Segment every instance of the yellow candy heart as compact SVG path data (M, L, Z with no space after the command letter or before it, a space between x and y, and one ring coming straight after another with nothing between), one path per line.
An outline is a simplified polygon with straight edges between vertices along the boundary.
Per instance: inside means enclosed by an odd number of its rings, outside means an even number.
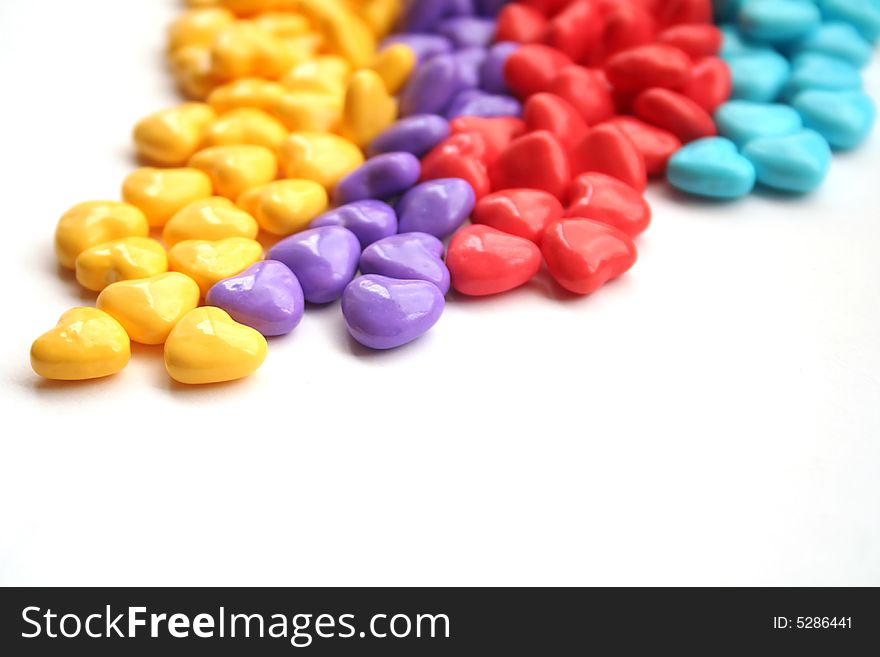
M281 96L286 93L285 87L279 83L258 78L243 78L217 87L208 95L207 102L217 113L222 113L238 108L254 108L266 111L270 110Z
M341 134L363 149L376 137L395 122L398 112L397 100L388 93L385 83L378 73L372 70L365 69L357 72L351 77L346 93Z
M38 338L31 347L30 358L33 370L42 377L57 380L80 380L98 378L118 373L130 360L130 340L124 329L112 316L98 309L81 307L72 309L63 314L55 327Z
M415 67L416 59L414 52L407 45L398 43L386 47L376 55L371 67L382 79L388 92L395 95L402 87L409 77Z
M148 221L140 209L129 204L112 201L91 201L75 205L60 218L55 232L55 250L61 265L67 268L73 269L78 255L87 249L100 244L125 237L136 236L146 237L149 233Z
M397 0L362 0L357 7L360 16L370 27L378 38L383 38L391 33L404 9L404 3Z
M176 213L191 202L211 196L212 192L212 181L204 172L189 168L164 169L144 167L133 171L123 182L122 191L123 200L139 208L147 218L150 226L161 227Z
M339 56L333 55L322 55L293 67L282 79L284 86L291 91L322 94L338 97L343 96L351 71L351 67L347 60Z
M138 122L133 131L133 138L138 154L145 159L162 166L179 166L185 163L199 147L210 124L216 117L214 110L206 104L191 102L151 114Z
M188 166L204 171L212 180L216 194L233 200L249 188L270 182L276 178L277 170L277 162L274 153L265 147L252 145L231 145L227 146L214 146L200 151L190 158Z
M173 379L183 384L207 384L234 380L248 376L258 369L265 359L268 348L266 339L256 330L236 322L223 310L213 307L203 307L192 310L180 320L172 330L165 344L164 354L166 370Z
M352 142L337 135L315 132L293 132L282 145L280 157L285 177L315 181L331 192L339 180L364 163L364 156L360 149Z
M237 108L226 113L216 120L209 128L203 146L238 145L249 145L263 146L273 151L277 150L288 135L288 130L278 119L261 110L253 108Z
M234 13L222 8L211 7L186 11L179 15L170 25L168 29L168 49L172 52L184 47L197 46L209 46L218 32L223 28L233 23L236 19Z
M192 278L198 285L203 296L207 293L211 286L223 279L236 275L262 258L263 252L262 246L254 240L236 237L232 237L216 241L190 240L181 242L172 247L168 254L171 270L180 272Z
M346 58L356 69L368 66L375 50L376 38L367 24L359 16L348 10L344 3L335 3L324 0L299 0L298 9L309 18L325 39L325 48Z
M89 290L100 291L109 285L118 281L146 278L168 271L168 259L165 249L158 241L144 237L128 237L98 245L82 252L76 259L76 277L79 283Z
M129 281L121 281L108 286L100 294L97 299L97 307L110 315L120 323L133 341L144 344L163 344L174 326L189 312L198 306L201 292L197 284L189 276L176 272L168 272L144 279Z
M343 96L341 92L334 91L333 93L317 92L294 91L285 93L277 98L270 110L290 131L330 132L336 130L342 118L343 108Z
M253 216L264 230L275 235L286 236L305 229L312 220L325 211L328 205L328 196L324 187L314 181L289 179L277 181L246 191L238 200L238 205Z
M168 249L181 241L190 240L209 240L214 241L232 237L257 238L259 227L254 217L236 206L231 200L223 197L210 197L189 204L171 218L164 228L162 237Z

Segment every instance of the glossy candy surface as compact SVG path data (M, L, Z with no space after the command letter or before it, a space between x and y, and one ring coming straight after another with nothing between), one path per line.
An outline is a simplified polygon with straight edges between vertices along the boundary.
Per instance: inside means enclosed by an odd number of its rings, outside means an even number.
M446 261L449 268L453 287L460 293L472 296L482 296L502 293L523 285L533 278L541 267L541 252L534 242L524 238L506 233L486 225L472 225L456 233L450 243Z
M255 329L265 336L276 336L288 334L300 323L304 312L304 293L297 278L285 264L273 260L264 260L249 267L241 273L218 282L209 290L205 300L207 305L222 308L236 321Z
M76 258L75 269L77 281L88 290L101 291L107 286L118 281L147 278L168 271L168 258L164 247L158 241L144 237L128 237L103 243L85 250Z
M175 214L191 202L212 196L212 182L210 177L202 171L190 168L164 169L145 167L134 171L124 180L122 188L122 197L124 201L139 208L147 219L151 227L162 227Z
M401 232L421 232L444 238L453 233L469 216L475 205L474 191L467 182L459 178L446 178L433 180L419 184L408 191L398 202L397 209L399 220L399 228Z
M305 229L313 219L326 210L328 203L328 196L325 188L316 182L309 180L288 179L275 181L249 189L238 197L237 204L255 218L262 229L273 235L286 236Z
M735 144L726 138L716 137L699 140L687 145L673 155L669 162L667 173L670 184L683 191L699 196L720 199L735 199L746 195L753 190L756 180L756 172L751 162L739 153Z
M450 274L443 260L444 250L443 244L436 236L418 232L403 233L387 237L372 244L365 249L360 257L359 268L363 274L376 274L402 280L423 280L433 283L445 296L450 286Z
M265 337L252 328L236 322L223 309L207 306L192 310L183 317L170 332L164 348L164 358L166 370L171 378L180 383L193 385L217 383L244 378L257 370L266 358L268 348Z
M337 205L368 199L386 200L406 191L418 181L421 173L420 161L412 153L402 152L381 154L369 160L346 176L336 185L334 199Z
M333 225L343 226L355 234L363 249L381 239L394 235L398 232L398 222L397 215L394 209L386 203L377 200L367 199L340 206L321 215L311 222L310 227L314 228Z
M634 265L637 257L636 247L629 236L609 225L585 219L564 219L550 224L543 239L541 249L551 274L560 285L571 292L581 295L591 294L609 281L622 275Z
M165 225L162 235L165 245L169 248L184 240L218 240L230 237L241 237L251 239L256 239L259 229L258 223L251 215L237 207L231 200L223 197L210 197L189 204L174 215Z
M170 270L186 274L197 283L203 295L207 294L210 287L219 281L239 273L261 259L263 254L262 246L254 240L240 237L231 237L215 241L205 240L187 240L178 243L168 251Z
M820 135L814 131L806 129L788 135L756 138L750 141L744 146L742 153L755 167L757 181L763 185L786 192L805 193L815 190L825 179L830 167L832 154L828 142Z
M548 225L562 217L563 211L562 205L556 197L545 191L523 188L512 188L493 193L480 200L474 208L472 220L475 224L483 224L512 235L515 235L539 244Z
M361 250L360 244L355 234L342 226L331 225L310 229L288 237L276 244L268 253L268 258L282 262L295 274L302 287L305 299L311 303L321 304L329 303L338 299L355 274Z
M106 312L119 322L133 341L144 344L164 344L171 330L182 317L198 306L201 294L198 285L189 277L178 272L167 272L143 279L117 282L106 287L99 295L96 303L98 308Z
M111 201L92 201L78 204L69 209L59 220L55 232L55 251L61 266L71 269L75 268L76 258L85 250L106 242L127 237L146 237L150 231L146 217L138 208L130 204Z
M95 308L75 308L64 313L55 327L38 338L31 346L30 355L31 366L36 373L45 378L59 380L84 380L112 375L123 369L130 359L130 339L122 326L108 314Z
M369 348L381 350L399 347L419 338L434 326L442 314L445 304L441 291L432 283L421 280L401 280L373 274L368 274L355 279L346 287L342 300L342 310L349 332L356 341Z

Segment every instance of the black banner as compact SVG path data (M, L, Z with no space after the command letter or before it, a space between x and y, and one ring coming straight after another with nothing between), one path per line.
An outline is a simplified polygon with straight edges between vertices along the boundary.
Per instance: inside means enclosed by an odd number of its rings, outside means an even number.
M876 589L428 589L2 589L0 653L13 656L86 654L91 656L184 655L477 655L675 654L875 655L880 647L880 601Z

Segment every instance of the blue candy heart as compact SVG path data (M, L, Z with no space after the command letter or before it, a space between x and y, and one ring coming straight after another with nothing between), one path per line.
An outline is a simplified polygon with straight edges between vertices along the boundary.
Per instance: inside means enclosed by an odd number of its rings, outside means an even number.
M844 150L854 148L866 139L875 121L876 111L873 101L861 91L835 92L831 91L812 90L801 93L794 98L792 104L801 115L805 126L819 132L835 149Z
M730 139L740 146L753 139L764 137L778 137L797 133L802 127L802 120L799 113L787 105L762 103L740 100L733 100L722 105L716 110L715 119L719 134Z
M791 54L812 53L817 53L839 58L860 69L869 63L873 50L872 45L861 36L854 26L845 22L830 22L824 24L803 38L792 44L788 49Z
M856 90L862 87L862 79L858 69L845 61L835 57L817 53L803 53L793 58L791 73L785 89L786 96L791 98L803 91L810 90Z
M737 21L742 31L750 38L769 43L780 43L801 37L822 23L820 12L814 3L801 0L745 0L738 11Z
M819 134L812 130L801 130L795 134L781 137L769 137L752 140L743 149L742 154L754 165L758 182L770 188L789 192L806 193L815 189L824 181L830 167L832 154L827 141Z
M764 102L771 102L779 96L790 76L790 66L788 60L777 52L771 49L760 49L732 55L725 58L731 74L733 84L731 98Z
M721 137L699 139L686 145L671 157L668 164L667 175L669 182L678 189L695 195L720 199L734 199L747 195L754 187L756 175L754 166L738 152L736 145L728 139Z

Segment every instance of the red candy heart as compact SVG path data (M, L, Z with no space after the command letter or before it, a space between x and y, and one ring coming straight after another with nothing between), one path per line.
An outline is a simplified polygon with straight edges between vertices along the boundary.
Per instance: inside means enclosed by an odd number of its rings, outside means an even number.
M598 47L581 62L590 65L601 65L606 58L620 51L653 42L656 32L656 26L652 14L644 8L637 5L627 4L612 1L607 3L605 27L602 37L600 47Z
M495 117L491 118L477 117L460 117L453 120L450 125L452 135L465 134L475 134L482 138L486 147L486 156L481 158L488 165L515 139L526 132L526 126L523 120L513 117Z
M541 249L552 277L563 287L576 294L587 295L593 292L609 281L623 274L633 266L637 258L637 250L631 238L613 226L585 219L564 219L550 225L545 234Z
M473 296L483 296L505 292L527 283L539 271L541 264L541 251L533 242L483 225L472 225L459 230L451 239L446 258L446 264L450 271L452 286L460 293Z
M593 0L575 0L553 18L548 27L546 43L571 57L573 61L578 61L595 47L601 38L604 28L604 17L600 9Z
M668 159L683 146L681 141L673 134L665 130L648 124L634 117L626 116L617 116L606 122L620 130L630 138L644 158L647 175L661 175L665 172Z
M562 217L564 208L555 196L540 190L520 188L522 189L508 189L488 195L477 203L472 214L472 221L476 224L482 224L510 234L515 235L539 244L548 225Z
M526 127L529 131L546 130L552 133L563 143L576 143L585 136L589 128L587 124L577 111L571 104L558 96L548 93L539 93L530 97L524 105L523 117Z
M715 136L717 132L713 119L699 104L682 94L667 89L654 88L643 91L637 98L634 105L635 114L644 121L667 130L686 143L705 137Z
M663 0L657 3L656 16L661 27L683 24L703 24L712 22L712 5L711 0Z
M529 133L513 141L497 160L489 167L489 176L493 191L525 187L543 190L561 199L566 192L571 175L571 169L567 154L559 142L550 132L541 130Z
M724 61L716 57L706 57L696 63L692 69L690 78L680 90L682 94L691 99L708 112L713 113L717 107L729 99L732 89L732 80L729 68Z
M563 9L570 0L520 0L521 4L523 4L533 8L540 12L545 16L550 17Z
M637 191L615 178L596 172L590 172L578 176L572 184L570 195L570 203L565 213L566 217L576 217L589 219L613 226L631 237L635 237L640 234L649 226L651 219L651 209L647 202Z
M676 88L688 81L691 68L691 59L686 53L676 47L660 44L652 44L629 49L617 53L606 62L605 71L609 81L616 89L626 92L635 92L651 87Z
M535 93L548 90L551 83L561 69L572 64L571 58L555 49L541 44L529 44L521 47L508 57L504 67L505 78L508 85L519 97L526 98Z
M548 91L564 99L576 109L588 125L594 125L607 119L615 114L615 105L609 88L603 75L594 70L579 66L569 66L562 69L549 84Z
M448 138L426 155L421 164L421 181L448 178L462 178L471 185L478 200L490 192L490 185L486 165L483 160L487 155L487 146L482 136L474 133L462 133Z
M607 174L621 180L639 192L643 192L647 184L647 177L644 159L632 140L621 131L608 123L594 127L571 151L572 170L576 174L593 171Z
M534 43L542 40L547 30L548 22L545 16L539 11L529 6L517 3L513 3L505 6L498 15L495 39L499 42L504 41L519 43Z
M687 24L670 27L657 36L657 42L676 47L695 59L716 55L720 50L723 39L723 35L720 29L713 25L707 24Z

